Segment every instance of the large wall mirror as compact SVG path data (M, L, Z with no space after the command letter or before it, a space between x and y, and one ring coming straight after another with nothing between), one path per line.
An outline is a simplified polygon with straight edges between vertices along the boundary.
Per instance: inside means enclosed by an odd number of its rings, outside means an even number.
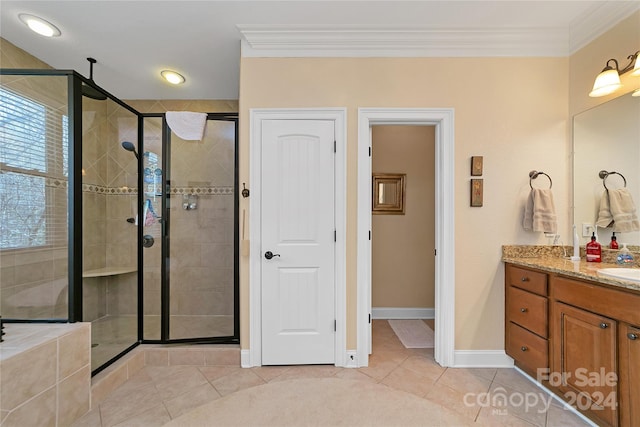
M602 195L605 189L603 180L600 176L600 171L619 172L606 178L607 189L624 187L623 175L626 180L626 187L632 196L636 209L640 208L640 98L626 94L584 112L575 116L573 124L574 136L573 174L574 198L574 222L584 243L589 238L582 235L582 225L596 223ZM616 232L618 242L633 245L640 245L640 231L622 233ZM607 228L598 228L599 240L604 246L608 245L615 226Z

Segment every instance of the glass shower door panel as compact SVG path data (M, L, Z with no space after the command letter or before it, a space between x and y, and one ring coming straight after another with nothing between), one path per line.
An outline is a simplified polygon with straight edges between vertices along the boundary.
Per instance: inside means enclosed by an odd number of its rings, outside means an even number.
M92 322L92 371L101 366L137 342L137 298L138 294L137 249L138 194L137 189L137 161L135 153L124 147L137 148L137 116L110 99L98 100L83 98L83 104L83 276L83 321Z
M0 314L6 319L36 320L51 319L68 319L68 244L67 240L68 196L68 119L69 113L67 76L22 76L0 75Z
M161 273L162 261L162 229L161 225L162 199L162 117L144 117L143 186L143 235L153 238L154 244L143 249L143 263L144 267L143 274L144 291L143 336L145 340L161 340L161 289L162 277Z
M170 164L171 193L168 199L169 227L170 237L168 271L170 291L170 339L179 339L219 337L230 337L234 335L234 269L235 255L234 238L235 122L207 120L203 141L186 141L179 138L175 133L171 133Z

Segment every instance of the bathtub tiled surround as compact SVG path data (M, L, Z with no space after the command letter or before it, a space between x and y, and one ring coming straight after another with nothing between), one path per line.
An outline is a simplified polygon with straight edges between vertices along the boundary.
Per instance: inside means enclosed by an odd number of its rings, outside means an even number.
M89 323L59 324L12 324L5 324L5 341L0 344L0 410L2 427L23 426L68 426L90 410L91 372L90 363L90 344L91 328Z

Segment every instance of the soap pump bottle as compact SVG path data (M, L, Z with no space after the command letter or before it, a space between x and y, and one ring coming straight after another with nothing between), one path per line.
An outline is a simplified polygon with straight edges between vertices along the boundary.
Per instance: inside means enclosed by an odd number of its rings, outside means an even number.
M626 245L626 243L623 243L623 247L619 252L616 260L617 264L624 265L633 263L634 259Z
M615 232L613 232L611 237L611 241L609 245L609 248L612 249L618 249L619 247L619 246L617 242L617 238L615 234Z
M586 262L601 262L601 244L597 242L594 231L591 237L591 241L587 243L586 248Z

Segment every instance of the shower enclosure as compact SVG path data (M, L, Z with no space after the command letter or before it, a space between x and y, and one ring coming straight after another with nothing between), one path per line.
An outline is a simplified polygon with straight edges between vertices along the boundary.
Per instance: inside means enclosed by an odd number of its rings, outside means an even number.
M237 343L239 339L238 315L237 198L237 115L209 114L203 141L183 141L170 131L162 114L142 114L73 71L0 69L0 315L9 322L92 322L92 370L95 374L140 343L199 342Z
M143 190L143 226L144 292L144 340L156 342L178 342L191 341L228 342L237 340L239 331L237 279L238 275L237 240L237 117L225 114L208 114L203 141L184 141L168 128L162 115L148 115L144 117Z

